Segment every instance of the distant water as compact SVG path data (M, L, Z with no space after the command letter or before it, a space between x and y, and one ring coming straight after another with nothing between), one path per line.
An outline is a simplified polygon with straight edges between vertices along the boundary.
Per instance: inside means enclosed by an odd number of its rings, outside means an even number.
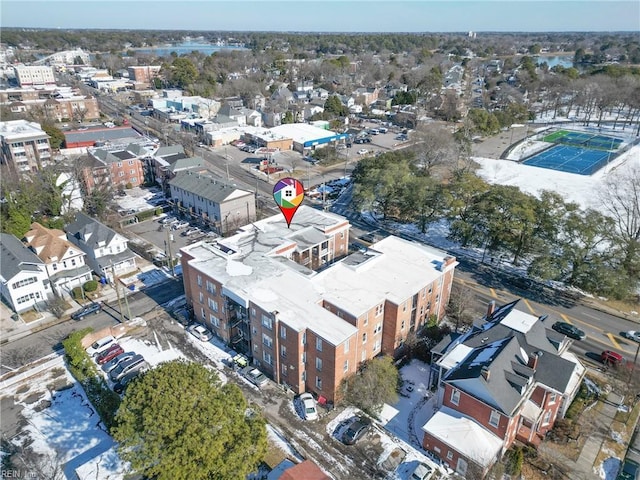
M541 56L537 58L537 64L540 65L545 62L548 64L549 68L559 65L565 68L569 68L573 67L573 56L551 56L547 57L545 56Z
M156 47L152 48L144 48L134 49L137 51L143 53L151 54L159 56L169 56L173 51L179 56L190 54L193 51L197 51L206 55L210 55L215 52L223 50L247 50L243 47L233 46L221 46L208 43L188 42L182 42L182 43L169 46Z

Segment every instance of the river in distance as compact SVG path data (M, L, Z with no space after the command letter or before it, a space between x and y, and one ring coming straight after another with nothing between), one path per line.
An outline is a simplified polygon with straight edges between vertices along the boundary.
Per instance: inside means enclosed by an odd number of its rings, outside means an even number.
M169 56L173 51L179 56L190 54L193 51L197 51L206 55L210 55L215 52L225 50L245 50L247 49L241 46L223 45L218 45L209 43L195 42L182 42L182 43L171 45L146 48L139 48L134 50L137 52L159 56Z

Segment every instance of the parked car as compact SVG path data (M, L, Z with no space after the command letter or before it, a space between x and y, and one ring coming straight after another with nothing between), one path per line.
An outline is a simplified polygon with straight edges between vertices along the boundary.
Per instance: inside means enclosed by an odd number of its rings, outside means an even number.
M247 367L245 374L245 376L248 380L259 388L261 388L268 383L268 378L259 370L255 368Z
M626 338L640 343L640 331L636 331L630 330L632 331L627 331L622 333L622 335Z
M430 466L424 463L420 462L410 473L409 480L429 480L434 472L434 469Z
M359 149L357 152L358 155L365 155L369 153L367 149Z
M136 355L135 352L124 352L111 360L102 365L102 370L106 373L108 373L115 368L121 363L132 358Z
M310 393L302 393L299 398L301 402L303 410L303 415L304 419L312 421L318 419L318 412L316 407L316 403L313 397Z
M610 350L606 350L601 353L600 358L601 362L607 365L616 366L622 364L624 360L623 356L616 352Z
M98 354L108 349L112 345L116 343L116 339L112 336L106 336L94 342L91 346L86 349L87 354L92 357L94 357Z
M357 139L353 142L357 144L371 143L371 139L368 137L362 137L360 138L355 138Z
M173 224L171 227L172 230L176 230L188 227L190 225L189 222L184 221L180 221L178 222Z
M113 388L114 392L119 394L123 393L126 388L130 382L141 374L145 369L141 368L130 372L126 374L115 384Z
M187 331L199 340L203 342L207 342L211 340L213 336L211 332L201 324L193 324L187 328Z
M107 349L102 352L96 356L96 362L101 365L115 358L120 354L124 353L124 349L118 344L113 344Z
M188 228L190 229L184 231L181 235L184 236L188 236L202 233L202 232L198 227L194 227L192 228Z
M626 459L621 468L615 480L640 480L640 464L630 459Z
M109 374L110 379L115 382L122 378L123 376L132 371L140 368L146 363L143 356L137 353L135 356L128 360L119 364L116 368L112 370Z
M71 315L71 318L75 320L79 320L82 318L91 314L97 314L102 308L100 304L95 302L90 303L90 304L85 306Z
M348 445L352 445L356 443L369 429L371 425L369 421L362 417L356 416L351 419L349 425L345 431L342 436L342 440L344 444Z
M378 129L379 133L382 133L383 134L388 132L388 129L384 127Z
M578 340L585 340L586 336L585 332L572 325L568 323L562 322L556 322L552 327L552 329L569 337Z

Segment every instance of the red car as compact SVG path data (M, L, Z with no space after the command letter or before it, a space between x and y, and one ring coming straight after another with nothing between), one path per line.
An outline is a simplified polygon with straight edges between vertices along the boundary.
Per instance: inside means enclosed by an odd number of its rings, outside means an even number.
M124 352L123 348L118 345L119 344L114 344L105 351L100 353L96 358L97 364L101 365L113 359Z
M624 360L623 356L616 352L608 350L606 350L601 353L601 361L605 364L614 366L622 364Z

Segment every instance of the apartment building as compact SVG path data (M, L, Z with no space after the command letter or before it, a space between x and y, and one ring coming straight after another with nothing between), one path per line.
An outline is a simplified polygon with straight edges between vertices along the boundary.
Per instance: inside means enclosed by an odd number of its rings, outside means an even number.
M304 206L299 209L289 229L280 214L243 227L234 236L209 242L202 241L180 249L186 297L196 319L206 325L222 340L245 354L277 383L286 385L297 393L310 391L328 401L334 401L341 380L356 371L360 363L381 354L395 355L401 352L408 335L417 330L432 316L441 317L449 297L456 261L441 251L394 237L384 238L365 253L348 253L350 223L341 216Z
M0 122L0 163L6 164L14 171L18 173L27 173L36 172L41 168L52 162L52 153L48 134L42 130L40 125L34 122L29 122L25 120L14 120L12 121Z
M142 157L148 153L145 149L136 144L132 144L125 146L115 146L111 148L102 148L90 149L88 152L91 157L108 169L109 173L109 178L112 188L119 189L123 189L126 187L135 187L144 183L145 179L145 163Z
M99 119L100 115L97 101L94 97L82 95L78 90L67 87L58 87L54 85L43 88L16 88L0 90L0 105L6 106L12 113L23 113L38 109L42 111L46 118L58 122L74 120L80 122Z
M152 82L154 78L158 76L162 66L156 65L158 66L131 66L127 68L129 80L135 82L148 84Z
M491 306L486 317L465 334L448 336L432 350L432 383L438 386L438 410L422 428L424 432L423 447L439 457L442 461L462 475L473 473L474 478L482 478L492 466L516 440L537 447L546 433L552 428L557 418L561 418L578 392L585 370L575 355L567 350L572 341L565 336L551 329L551 321L546 316L538 317L516 310L517 300L495 310Z
M22 65L14 66L14 73L19 85L22 87L38 85L55 85L56 81L55 80L53 67L47 66L42 66L34 65L30 66Z

